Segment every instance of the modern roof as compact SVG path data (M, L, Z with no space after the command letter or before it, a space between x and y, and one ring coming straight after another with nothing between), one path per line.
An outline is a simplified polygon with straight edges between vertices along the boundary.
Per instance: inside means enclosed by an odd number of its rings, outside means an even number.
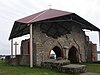
M14 38L19 37L24 35L29 34L29 24L32 24L33 25L37 23L38 25L39 23L43 25L44 24L48 25L46 26L44 26L41 28L46 27L49 29L44 31L45 32L46 32L51 28L48 28L52 26L50 26L51 22L54 26L54 24L57 26L55 22L59 22L64 23L64 22L68 23L69 27L70 26L70 22L74 24L79 24L82 28L83 29L87 29L93 31L100 31L100 29L95 26L79 16L77 14L65 11L58 10L54 9L48 9L37 13L23 18L18 20L16 20L14 24L10 35L9 40ZM67 28L66 27L66 26L60 26L65 29L64 30L65 32ZM63 30L60 34L59 32L59 35L63 32ZM57 28L59 28L58 26ZM53 34L52 36L54 36Z

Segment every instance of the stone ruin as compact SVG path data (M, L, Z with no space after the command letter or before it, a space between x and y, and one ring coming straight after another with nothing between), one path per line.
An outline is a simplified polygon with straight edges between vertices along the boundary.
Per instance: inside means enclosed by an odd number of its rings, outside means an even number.
M13 28L10 36L9 39L13 39L13 38L21 36L29 33L29 27L32 27L32 33L31 35L33 36L31 44L32 42L33 46L32 44L33 49L32 52L33 61L33 65L38 66L46 66L51 67L49 66L56 67L53 65L59 65L60 63L60 68L63 68L62 72L63 70L64 72L64 66L63 64L87 62L94 62L97 60L96 55L96 45L89 41L89 37L85 34L84 29L87 29L96 31L100 31L99 29L91 24L74 13L66 12L53 9L49 9L44 11L43 11L39 13L20 19L16 21L15 20L14 26ZM22 40L21 45L21 53L20 55L16 55L16 58L10 58L10 56L8 56L6 57L6 61L11 63L15 65L30 65L30 42L30 38L28 39ZM51 54L51 52L52 50L55 54L55 58L54 60ZM84 65L83 67L83 68L85 72ZM78 64L77 67L79 67ZM57 66L56 68L58 68ZM31 29L30 30L31 32ZM49 61L51 62L48 62Z
M92 53L92 48L94 47L95 51L96 49L96 45L91 43L83 30L81 28L79 25L72 25L72 29L69 34L64 35L56 39L52 38L53 37L48 37L46 34L41 32L40 27L39 25L35 26L34 25L33 33L34 31L33 37L34 35L33 42L33 64L37 66L41 66L45 67L54 68L57 70L61 71L65 71L66 73L66 70L64 70L64 65L67 65L71 63L75 63L88 62L86 61L92 62L92 56L88 56L92 54L89 53ZM29 39L25 39L27 40L22 40L21 45L21 55L17 55L15 59L15 60L12 61L12 64L17 65L15 64L20 65L29 65L29 59L30 51L29 44L30 46ZM55 52L56 58L54 59L51 58L51 54L50 54L52 50ZM78 69L77 72L82 72L84 71L85 73L86 69L84 65L83 68L81 71ZM82 68L81 66L80 68Z
M73 25L72 27L72 31L71 29L70 34L67 34L60 37L56 39L55 39L51 37L49 37L40 31L40 27L39 26L35 26L34 29L34 33L33 37L34 35L33 42L33 57L34 63L32 64L40 66L42 65L40 64L46 60L49 60L51 58L50 54L52 50L55 52L56 58L54 59L63 59L63 60L65 59L70 60L71 63L89 62L97 61L96 60L96 55L95 57L92 55L90 54L93 54L93 50L92 52L93 49L95 54L96 48L96 44L91 43L85 33L81 28L81 27L77 25ZM27 40L23 40L21 44L21 55L26 56L24 55L28 56L30 53L29 46L30 42L29 44L29 39L25 39ZM94 58L94 59L92 58L93 56Z

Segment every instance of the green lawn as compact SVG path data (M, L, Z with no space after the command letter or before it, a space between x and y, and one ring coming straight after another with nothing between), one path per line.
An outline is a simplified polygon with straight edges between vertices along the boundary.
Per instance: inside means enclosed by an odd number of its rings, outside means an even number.
M92 63L88 64L84 64L88 66L87 67L88 72L100 73L100 64Z
M47 68L33 67L33 68L30 68L25 66L15 66L5 63L4 61L0 61L0 75L71 75L71 74L59 73L60 72L54 71L55 70L47 69ZM100 73L100 64L84 64L87 65L87 70L88 70L88 72L95 72L95 73ZM72 75L73 75L73 74Z
M24 66L13 66L6 63L2 61L0 61L0 75L68 75L70 74L60 73L49 69L43 68L41 68L37 67L31 68Z

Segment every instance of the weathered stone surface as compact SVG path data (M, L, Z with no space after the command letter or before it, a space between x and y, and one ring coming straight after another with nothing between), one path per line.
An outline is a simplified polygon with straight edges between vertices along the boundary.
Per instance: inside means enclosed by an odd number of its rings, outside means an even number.
M75 72L75 74L78 73L83 73L87 71L86 66L85 65L71 64L70 64L69 60L60 60L50 59L52 60L48 60L44 62L42 62L42 66L44 67L51 68L51 69L59 71L59 72L70 73L74 74Z
M83 73L87 71L86 66L87 65L83 65L73 64L68 64L70 65L65 65L61 67L61 72L70 73Z
M14 56L14 58L10 58L10 56L6 56L6 62L11 63L13 65L24 65L29 66L29 55L18 55Z
M86 39L85 35L86 36L84 32L80 26L76 24L77 25L72 25L71 28L70 34L66 34L61 36L57 38L56 39L48 36L44 33L41 32L41 30L40 25L34 25L33 30L33 43L34 41L33 45L35 44L34 48L33 46L34 63L38 66L40 66L42 61L43 62L46 60L50 59L50 51L56 46L60 48L62 53L62 58L67 58L68 60L68 53L70 49L70 48L74 46L77 50L77 58L79 62L82 61L80 62L85 62L86 60L85 50L86 48L85 49L86 45ZM64 46L68 46L66 54L65 55L65 51Z
M51 68L54 69L59 70L61 66L65 65L70 64L70 61L68 60L61 60L49 59L51 60L47 60L43 62L42 61L42 66L45 67Z

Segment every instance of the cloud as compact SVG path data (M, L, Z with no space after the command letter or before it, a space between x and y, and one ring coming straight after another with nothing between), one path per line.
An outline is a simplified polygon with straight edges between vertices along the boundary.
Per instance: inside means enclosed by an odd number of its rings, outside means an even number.
M24 17L35 13L43 10L48 9L50 4L52 5L51 8L62 10L66 11L73 12L79 15L90 22L94 24L95 26L100 27L99 23L100 17L100 0L0 0L0 40L1 38L0 42L1 40L0 45L0 54L5 53L5 54L9 54L10 52L9 53L10 49L10 41L8 41L9 36L14 22L16 20ZM95 41L93 42L98 41L93 38L95 36L92 34L88 34L91 35L91 40Z

